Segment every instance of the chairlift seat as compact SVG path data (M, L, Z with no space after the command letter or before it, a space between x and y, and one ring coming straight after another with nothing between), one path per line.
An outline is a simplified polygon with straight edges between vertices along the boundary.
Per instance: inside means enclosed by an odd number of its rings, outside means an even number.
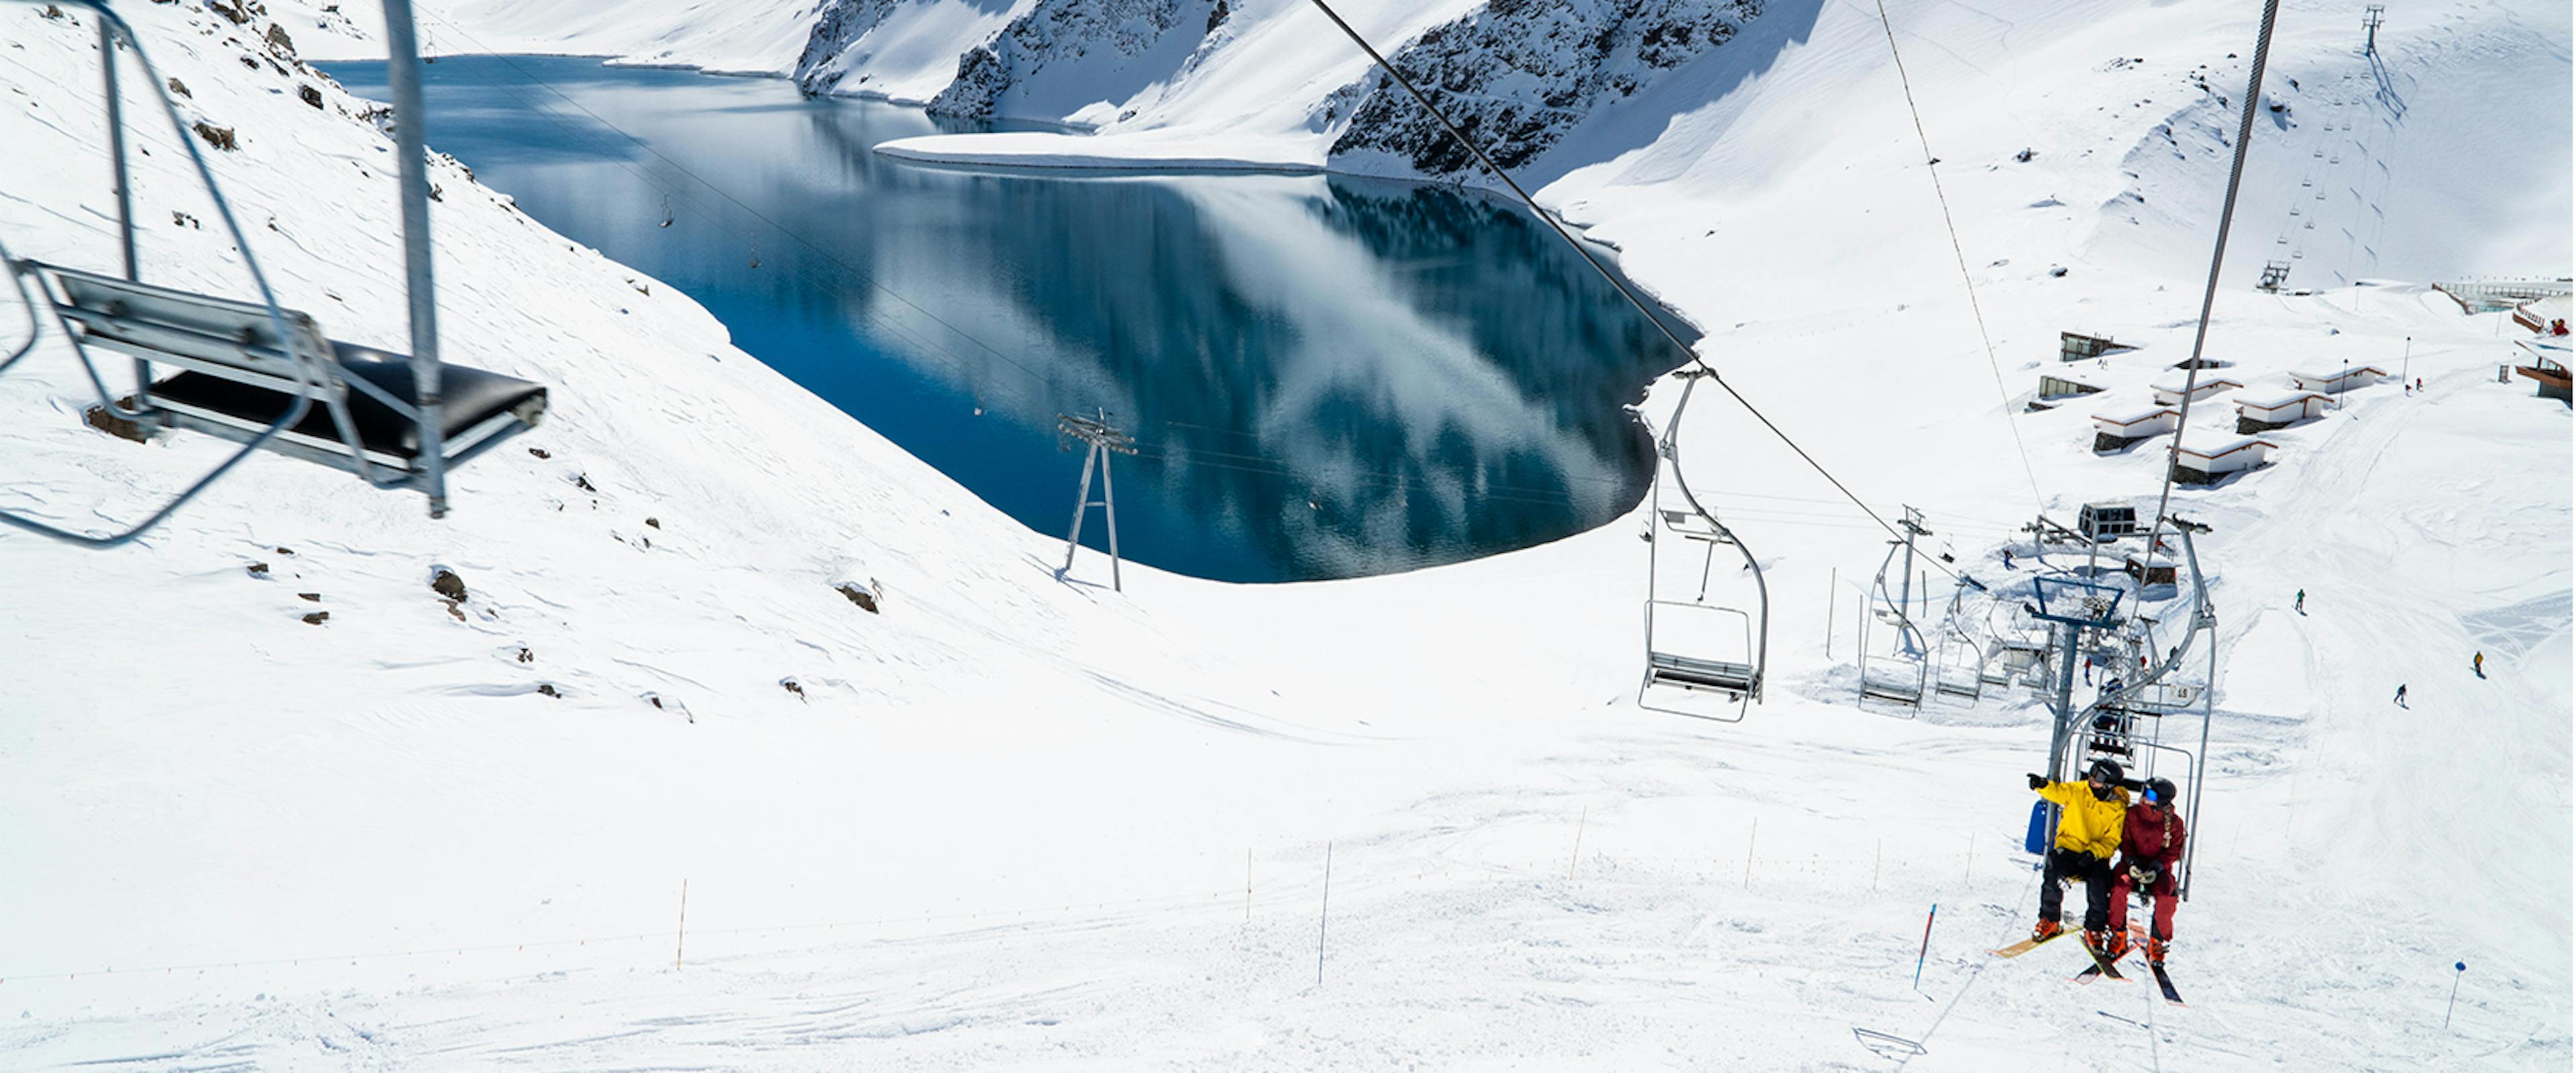
M1649 652L1649 674L1651 682L1677 686L1687 689L1705 689L1740 695L1751 692L1754 684L1754 669L1750 664L1693 658L1663 653Z
M443 365L440 425L444 452L452 458L474 454L492 438L536 425L546 407L547 388L524 379L458 366ZM293 403L288 393L197 371L188 371L157 381L152 389L153 402L168 410L256 434ZM361 390L347 395L349 416L360 443L372 463L409 470L420 455L419 423ZM418 405L407 356L332 340L338 372L344 377L365 381L408 405ZM346 452L329 414L318 406L280 436L321 450Z
M301 396L344 407L366 463L416 475L421 452L416 393L407 356L327 339L308 313L281 309L274 321L265 305L198 294L60 266L28 264L44 279L64 320L78 327L79 341L183 370L153 383L148 399L177 425L244 442L266 431ZM547 389L528 380L442 363L439 423L445 460L455 465L538 423L546 407ZM346 469L358 468L326 405L318 405L269 443L281 452Z

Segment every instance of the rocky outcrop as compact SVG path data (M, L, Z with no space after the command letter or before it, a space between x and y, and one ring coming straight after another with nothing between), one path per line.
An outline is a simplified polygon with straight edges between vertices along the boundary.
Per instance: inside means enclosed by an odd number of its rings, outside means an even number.
M1518 167L1542 154L1597 108L1635 94L1665 72L1731 39L1743 24L1760 13L1763 0L1492 0L1463 17L1429 29L1388 59L1506 169ZM1474 166L1473 159L1405 91L1380 72L1371 72L1353 93L1347 90L1319 105L1319 120L1346 123L1330 153L1335 158L1379 152L1429 175L1448 175Z
M795 81L807 93L819 94L829 92L851 73L846 64L853 47L907 0L826 0L818 10L806 45L792 74Z
M931 112L982 117L995 114L1004 95L1050 69L1085 64L1114 69L1126 61L1175 44L1192 45L1224 24L1229 11L1223 0L1041 0L1034 8L1009 24L997 37L960 57L957 79L929 103ZM1188 35L1185 41L1175 41L1174 34Z

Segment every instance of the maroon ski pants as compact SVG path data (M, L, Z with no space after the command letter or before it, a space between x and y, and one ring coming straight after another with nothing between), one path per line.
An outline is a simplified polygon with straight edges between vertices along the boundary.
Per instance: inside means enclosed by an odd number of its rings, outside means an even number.
M2153 903L2152 936L2160 941L2170 942L2173 934L2173 921L2176 905L2176 877L2168 871L2159 874L2155 882L2148 886L2148 894ZM2109 928L2116 933L2126 931L2128 910L2135 885L2126 868L2115 868L2109 911Z

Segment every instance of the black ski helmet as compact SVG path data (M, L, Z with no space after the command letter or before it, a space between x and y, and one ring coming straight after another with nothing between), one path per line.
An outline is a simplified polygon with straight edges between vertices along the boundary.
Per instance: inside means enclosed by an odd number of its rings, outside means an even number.
M2154 795L2157 802L2162 805L2171 806L2175 804L2177 791L2174 782L2158 776L2149 783L2149 789Z
M2087 771L2088 778L2099 775L2106 784L2118 785L2123 779L2123 769L2114 761L2104 758L2095 760Z

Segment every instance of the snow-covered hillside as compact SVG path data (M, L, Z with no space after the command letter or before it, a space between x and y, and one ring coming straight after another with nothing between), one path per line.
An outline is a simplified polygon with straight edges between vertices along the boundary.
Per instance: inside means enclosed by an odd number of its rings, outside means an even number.
M1762 560L1774 599L1772 692L1743 725L1713 726L1636 708L1642 516L1528 552L1400 576L1275 588L1215 585L1128 567L1125 594L1051 576L1061 544L1022 528L742 353L688 297L566 242L445 162L435 218L448 357L550 384L549 423L456 474L453 516L291 460L259 458L139 547L94 554L0 531L0 1065L174 1069L1126 1067L1886 1068L1854 1028L1920 1041L1908 1068L2566 1068L2571 1052L2571 585L2569 411L2495 375L2516 353L2501 313L2471 317L2425 284L2462 275L2569 276L2568 11L2538 4L2457 3L2393 17L2371 59L2345 6L2291 4L2273 58L2278 120L2260 127L2209 348L2253 394L2311 365L2401 363L2427 390L2369 386L2325 419L2278 432L2272 466L2178 499L2216 576L2223 662L2197 874L2174 956L2188 1010L2134 984L2071 985L2072 949L1998 962L1984 951L2028 929L2035 880L2018 845L2046 719L2025 693L1900 718L1851 703L1849 594L1886 537L1736 406L1693 404L1691 472ZM2008 579L1995 553L2032 512L2155 494L2155 447L2097 456L2090 414L2135 404L2187 354L2253 13L2240 4L2009 3L1896 10L1895 32L1959 236L1955 251L1874 9L1772 1L1728 38L1593 104L1527 165L1548 205L1620 247L1626 270L1711 333L1701 347L1744 395L1884 515L1919 506L1961 570ZM403 339L388 142L355 101L265 39L273 20L304 54L363 52L371 29L306 1L183 3L126 6L187 116L236 133L212 161L281 297L342 339ZM1303 0L1248 0L1207 32L1183 2L1134 23L1135 52L1030 46L993 98L1106 121L1103 134L924 138L929 156L1325 165L1344 128L1316 108L1369 73ZM106 268L115 244L87 12L0 4L0 235L15 255ZM79 422L91 390L60 339L0 380L0 508L103 529L222 457L202 436L127 443ZM809 4L430 2L434 48L533 48L789 74L809 52ZM949 0L897 5L826 60L838 90L935 97L931 75L1042 7ZM244 277L165 129L141 124L136 189L144 279L238 295ZM2103 393L2023 414L2064 328L2138 345L2075 371ZM1350 5L1362 30L1389 47L1480 11L1462 3ZM2289 296L2249 289L2271 246L2297 250ZM2233 427L2222 395L2184 433L2199 444ZM452 605L428 587L442 566L470 590ZM1991 364L1958 274L1976 281ZM0 343L26 322L0 302Z

